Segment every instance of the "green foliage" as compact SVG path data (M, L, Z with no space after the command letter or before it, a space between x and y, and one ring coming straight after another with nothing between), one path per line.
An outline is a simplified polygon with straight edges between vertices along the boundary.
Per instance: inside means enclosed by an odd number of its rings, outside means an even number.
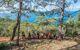
M70 36L74 37L78 35L79 33L80 35L80 22L79 18L80 20L80 15L74 17L70 17L70 21L69 19L68 22L64 25L66 25L66 34L64 35L69 36Z
M21 28L20 31L22 33L23 31L25 34L28 34L28 33L34 33L35 32L37 33L37 32L49 32L53 34L58 34L58 26L56 26L55 24L53 24L54 21L52 22L53 19L52 20L51 19L49 20L47 19L47 20L44 19L43 20L39 20L38 18L36 22L38 22L38 24L35 24L35 23L29 23L29 22L21 22L21 27L20 28ZM64 25L63 25L63 31L66 30L65 34L66 36L71 36L71 37L74 37L77 36L78 34L80 34L80 15L77 16L73 18L71 17L69 18L70 20L67 20L67 22L63 23ZM15 26L16 21L12 20L8 18L0 18L0 36L11 36L13 31L13 27ZM42 18L43 16L41 16L39 18L41 17ZM74 19L76 19L75 21ZM46 21L48 21L46 22ZM16 32L16 33L18 33ZM47 23L47 24L46 24Z
M8 18L0 18L0 36L10 36L12 32L14 25L15 22Z
M16 45L15 43L10 43L4 42L6 43L0 43L0 50L6 50L10 49L8 47ZM7 49L7 48L8 48L9 49Z

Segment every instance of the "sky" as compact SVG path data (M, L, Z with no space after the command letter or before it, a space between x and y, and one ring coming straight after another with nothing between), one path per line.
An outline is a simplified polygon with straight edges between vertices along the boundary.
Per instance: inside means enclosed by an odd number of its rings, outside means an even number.
M11 18L16 18L17 14L15 17L15 14L11 14L11 10L12 12L11 8L7 7L7 9L5 6L1 6L3 7L0 7L0 16L11 16ZM76 11L80 10L80 0L78 0L78 2L74 4L72 4L68 7L64 9L67 11ZM51 5L53 6L48 5L44 8L40 6L38 6L38 9L37 7L35 11L39 11L43 12L50 11L57 8L58 7ZM33 14L29 15L34 17L32 17L28 20L31 22L35 20L34 16L36 16ZM13 6L17 8L18 8L19 3L18 5L18 3ZM32 5L31 9L32 8L33 8L34 5L35 7L35 3L31 3ZM25 20L26 20L26 18L22 18ZM57 17L56 16L56 18L57 18Z
M68 11L75 11L80 10L80 0L76 3L75 4L71 4L68 8L65 9Z
M51 5L47 5L45 8L40 6L38 6L38 9L37 7L35 11L42 11L40 12L50 11L57 8L56 6ZM71 11L75 11L80 10L80 0L78 0L78 2L74 4L72 4L68 7L64 10ZM0 7L0 8L0 13L10 13L11 11L11 9L7 7L7 8L4 6ZM31 7L32 9L35 5L35 3L31 3L32 7ZM18 3L13 6L17 8L18 8ZM3 11L1 11L1 10L5 10ZM29 5L29 4L28 3L28 5Z

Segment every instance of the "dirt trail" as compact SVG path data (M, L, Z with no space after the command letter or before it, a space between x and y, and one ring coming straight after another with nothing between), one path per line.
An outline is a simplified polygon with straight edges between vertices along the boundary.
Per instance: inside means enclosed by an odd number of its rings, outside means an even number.
M50 43L49 40L44 40L43 42L39 44L37 43L33 45L29 45L31 46L27 45L30 47L25 49L29 50L33 50L31 49L36 50L54 50L52 49L56 50L75 50L73 49L78 50L80 50L80 43L79 45L76 41L72 40L64 40L62 41L52 40ZM10 37L0 37L0 42L10 42ZM11 50L18 50L16 48L12 47L13 49ZM15 39L16 39L16 38L15 37ZM80 42L80 41L79 40L79 42ZM70 49L68 49L68 48L69 48Z
M77 42L73 41L63 40L65 41L52 41L51 43L45 44L38 46L38 43L36 47L35 44L33 48L37 47L37 48L33 50L54 50L52 49L57 50L59 50L63 48L66 48L71 47L77 45Z
M0 42L9 42L10 41L10 37L0 37Z

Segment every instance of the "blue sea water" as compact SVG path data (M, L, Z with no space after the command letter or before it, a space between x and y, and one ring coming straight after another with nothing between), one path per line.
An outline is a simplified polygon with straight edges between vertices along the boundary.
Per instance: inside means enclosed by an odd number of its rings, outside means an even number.
M21 18L22 21L27 21L33 23L35 23L36 18L37 20L37 15L33 14L35 13L30 13L29 16L31 17L29 17L22 15ZM0 17L5 18L5 17L9 17L11 19L16 20L17 16L17 13L0 13ZM58 14L53 14L51 15L47 15L46 18L55 18L57 19L61 16ZM73 11L75 12L72 11L70 12L66 12L68 13L72 16L76 16L78 13L78 11ZM65 15L64 18L65 22L68 18L68 16Z

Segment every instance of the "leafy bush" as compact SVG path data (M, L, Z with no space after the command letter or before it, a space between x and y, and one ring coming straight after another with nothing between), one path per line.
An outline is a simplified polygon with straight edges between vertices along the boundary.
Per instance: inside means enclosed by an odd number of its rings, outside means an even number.
M65 33L65 35L70 37L74 37L78 35L77 31L71 32L73 31L69 31Z
M0 43L0 50L3 50L10 46L13 46L17 44L14 43Z

